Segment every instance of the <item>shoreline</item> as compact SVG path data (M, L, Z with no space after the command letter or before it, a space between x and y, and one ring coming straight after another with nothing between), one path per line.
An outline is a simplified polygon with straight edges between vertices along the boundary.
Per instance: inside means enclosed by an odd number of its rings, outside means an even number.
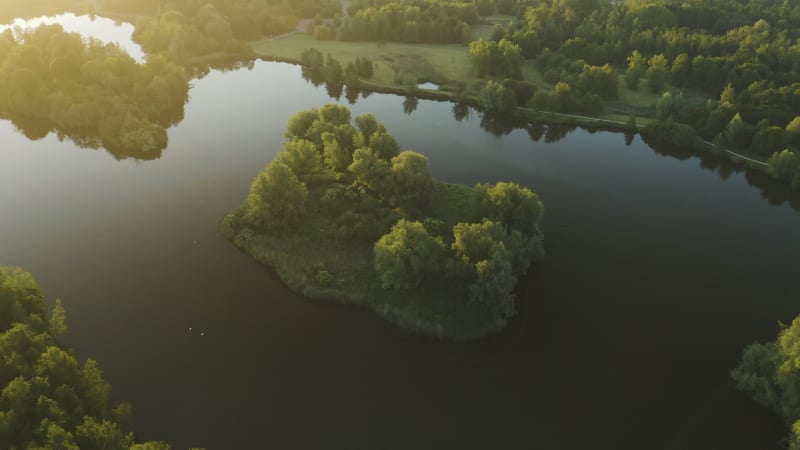
M372 297L362 298L347 295L344 291L323 293L319 291L311 284L304 283L292 276L282 259L286 258L285 254L278 250L266 250L268 254L257 254L252 244L244 243L236 238L237 231L225 225L225 215L221 221L219 230L223 237L240 252L254 260L274 273L280 281L292 292L308 300L327 303L334 302L344 306L350 306L365 309L379 318L404 331L428 338L460 342L481 340L499 332L508 324L504 321L488 323L480 327L474 327L465 331L459 331L421 316L411 315L392 305L375 301ZM266 236L270 238L287 240L285 236Z
M555 124L572 125L612 132L631 132L647 136L647 124L637 124L635 129L625 122L602 118L532 109L517 106L514 113L503 113L510 116L523 119L540 121L546 124ZM472 97L460 98L453 94L441 91L418 89L411 90L403 87L383 85L372 81L359 79L358 89L378 93L390 94L421 99L463 104L483 110L477 99ZM752 158L724 147L725 153L724 157L732 163L768 174L766 161ZM270 55L265 54L253 49L256 59L269 62L277 62L295 65L306 68L301 61L295 58ZM675 146L679 149L692 151L699 156L704 153L711 153L723 158L723 155L710 152L714 145L710 141L698 136L704 148L696 146ZM656 120L649 117L637 117L636 120ZM676 145L670 142L658 140L666 144Z

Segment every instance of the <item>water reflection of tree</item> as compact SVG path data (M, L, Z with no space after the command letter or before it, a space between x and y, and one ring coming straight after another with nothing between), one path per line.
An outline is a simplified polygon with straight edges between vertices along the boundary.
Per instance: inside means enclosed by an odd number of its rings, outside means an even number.
M315 87L319 87L321 85L325 82L323 74L319 71L306 67L302 67L301 74L302 78L310 83Z
M694 158L698 158L701 168L716 173L722 181L726 181L734 173L743 173L748 184L758 189L762 197L772 206L787 204L796 211L800 211L800 192L795 191L786 183L774 179L765 173L749 169L726 158L709 153L699 153L669 144L649 139L643 136L643 140L652 150L658 154L685 161Z
M84 41L78 33L66 33L60 25L44 26L14 34L6 33L0 37L0 79L6 80L0 85L0 108L3 118L11 121L20 132L30 139L38 140L54 132L60 140L69 139L82 148L105 148L117 159L132 158L146 160L158 158L168 143L167 129L183 120L189 89L187 72L202 76L215 66L187 68L171 62L158 55L150 56L145 63L138 63L119 47ZM240 62L232 67L242 67Z
M452 111L455 119L458 122L462 122L467 119L471 118L472 108L468 105L464 103L454 103L452 107Z
M403 110L406 115L410 115L415 112L418 106L418 98L414 96L409 96L404 99L403 104Z
M360 92L361 92L359 88L351 85L347 85L345 91L344 95L347 100L349 104L354 105L357 103L359 96Z

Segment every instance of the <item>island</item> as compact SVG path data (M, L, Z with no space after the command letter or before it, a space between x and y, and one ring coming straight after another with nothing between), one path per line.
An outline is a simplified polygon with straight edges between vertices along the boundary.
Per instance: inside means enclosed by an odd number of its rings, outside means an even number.
M404 151L372 113L351 119L350 109L330 103L318 109L298 113L290 119L282 152L254 179L246 200L222 220L221 232L240 249L272 268L293 291L314 299L333 300L364 306L396 325L419 334L450 339L477 339L499 330L515 312L513 288L532 263L543 260L543 204L533 191L513 183L479 184L472 188L433 180L425 157L413 151Z

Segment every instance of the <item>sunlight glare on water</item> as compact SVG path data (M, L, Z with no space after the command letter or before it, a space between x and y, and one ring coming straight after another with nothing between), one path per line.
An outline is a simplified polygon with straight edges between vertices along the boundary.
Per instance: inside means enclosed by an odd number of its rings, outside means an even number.
M92 38L107 43L115 43L123 49L133 58L140 63L144 61L145 55L140 46L133 41L132 36L134 29L132 24L124 22L118 22L111 19L97 16L83 15L78 16L71 13L52 16L45 16L26 20L22 19L17 19L11 24L0 25L0 33L10 29L15 30L19 29L24 30L34 29L42 25L50 25L59 24L68 32L75 32L80 34L85 38Z

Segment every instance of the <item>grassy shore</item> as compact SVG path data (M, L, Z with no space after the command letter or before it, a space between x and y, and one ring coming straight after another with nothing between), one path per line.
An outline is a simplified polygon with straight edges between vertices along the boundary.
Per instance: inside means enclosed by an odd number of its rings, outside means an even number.
M485 310L467 301L466 289L462 286L427 284L420 288L408 291L383 289L373 265L373 242L360 237L338 238L331 233L330 224L325 218L308 214L296 228L273 233L257 234L238 225L241 210L235 210L224 219L221 228L223 235L243 251L262 263L272 267L287 286L296 293L313 299L338 301L368 308L381 317L403 328L422 335L457 340L479 339L504 327L505 321L491 319ZM436 182L432 216L444 221L444 227L451 227L469 215L472 188L440 182ZM319 196L312 192L308 195L310 202ZM309 205L309 212L317 208L313 205Z
M477 96L488 79L477 76L465 46L456 44L421 44L327 41L318 40L305 33L293 33L276 38L267 38L250 43L255 54L264 59L299 63L301 53L308 48L315 48L324 54L330 54L345 64L359 57L367 57L375 63L374 77L362 81L362 88L381 92L409 95L438 100L446 100L478 105ZM619 131L640 131L655 119L655 105L661 97L641 87L637 90L628 89L620 74L618 99L606 103L606 113L590 116L540 111L523 107L518 107L514 115L550 123L568 124ZM541 91L552 92L554 87L545 81L532 60L526 60L522 67L523 79L536 85ZM764 172L765 166L762 157L748 152L728 152L727 156L733 161ZM434 82L440 87L436 90L410 89L401 82L407 74L421 82ZM491 34L492 25L485 24L474 27L473 32L477 35ZM490 19L488 23L501 23L510 19L498 16ZM694 150L704 151L710 149L710 145L695 145ZM637 128L633 130L628 122L632 116L636 118Z

